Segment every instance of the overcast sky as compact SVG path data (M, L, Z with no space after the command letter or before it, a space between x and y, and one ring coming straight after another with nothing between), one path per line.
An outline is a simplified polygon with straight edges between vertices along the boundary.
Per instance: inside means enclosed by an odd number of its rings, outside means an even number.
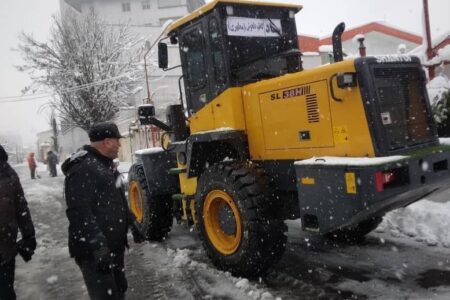
M20 95L23 88L30 83L27 75L16 71L13 66L21 63L20 54L10 50L18 45L17 35L22 31L33 34L37 39L43 41L47 39L51 22L51 16L59 11L59 0L0 0L0 132L15 130L22 134L25 140L34 141L35 132L49 129L48 120L48 110L39 113L40 107L49 100L45 98L35 100L10 103L5 103L7 97ZM304 9L297 14L298 32L310 35L321 36L330 35L336 24L342 21L346 22L347 29L353 27L374 21L384 21L403 30L421 35L422 29L422 0L298 0L288 0L284 2L303 4ZM433 38L450 30L450 19L448 15L450 11L450 0L429 0L432 34Z

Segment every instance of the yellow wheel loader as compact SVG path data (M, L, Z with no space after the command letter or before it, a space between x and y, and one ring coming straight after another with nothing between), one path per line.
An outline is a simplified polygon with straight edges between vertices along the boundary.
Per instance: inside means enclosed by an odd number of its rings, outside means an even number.
M344 24L339 24L333 34L333 63L308 70L302 69L302 57L297 40L295 14L301 9L300 5L238 0L214 0L170 25L158 46L160 68L168 70L167 42L179 45L182 73L180 80L180 104L167 106L166 122L157 120L153 105L139 107L140 124L151 124L164 130L163 147L136 151L137 162L130 169L129 196L130 206L140 225L142 233L150 240L163 240L170 231L173 220L196 226L206 252L217 267L241 276L259 276L281 258L287 241L285 220L301 218L303 230L334 238L360 239L377 226L386 212L412 203L448 184L450 148L439 144L425 87L426 77L419 60L409 56L360 57L343 60L341 41Z

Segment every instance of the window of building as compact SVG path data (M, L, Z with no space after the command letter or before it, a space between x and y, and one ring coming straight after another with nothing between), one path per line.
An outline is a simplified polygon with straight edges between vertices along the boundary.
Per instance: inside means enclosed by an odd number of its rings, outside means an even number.
M158 0L158 8L165 8L170 7L181 6L186 4L186 0Z
M131 7L129 2L125 3L122 3L122 10L123 12L127 12L131 11Z
M145 10L149 10L150 8L150 1L148 0L147 1L143 1L141 2L142 6L142 9Z

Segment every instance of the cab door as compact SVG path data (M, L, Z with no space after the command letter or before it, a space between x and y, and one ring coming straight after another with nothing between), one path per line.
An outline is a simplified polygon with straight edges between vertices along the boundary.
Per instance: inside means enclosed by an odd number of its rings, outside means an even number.
M211 98L209 86L207 78L207 73L205 51L205 42L203 34L202 23L196 23L186 30L181 37L180 44L180 50L182 62L184 66L184 75L187 103L190 115L201 109L207 102Z

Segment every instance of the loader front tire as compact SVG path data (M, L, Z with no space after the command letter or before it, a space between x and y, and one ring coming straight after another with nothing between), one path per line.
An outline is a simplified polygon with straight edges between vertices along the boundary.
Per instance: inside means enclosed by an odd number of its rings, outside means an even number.
M173 223L173 216L171 195L151 195L145 176L144 169L141 164L131 166L129 173L129 179L128 196L130 209L136 219L140 233L151 241L160 241L164 239L170 231Z
M239 276L254 277L261 275L271 266L280 259L284 251L287 239L285 233L287 228L283 221L276 217L274 198L269 194L268 181L261 171L252 166L241 164L219 164L211 167L204 172L199 179L196 196L197 224L200 238L208 255L217 267Z

